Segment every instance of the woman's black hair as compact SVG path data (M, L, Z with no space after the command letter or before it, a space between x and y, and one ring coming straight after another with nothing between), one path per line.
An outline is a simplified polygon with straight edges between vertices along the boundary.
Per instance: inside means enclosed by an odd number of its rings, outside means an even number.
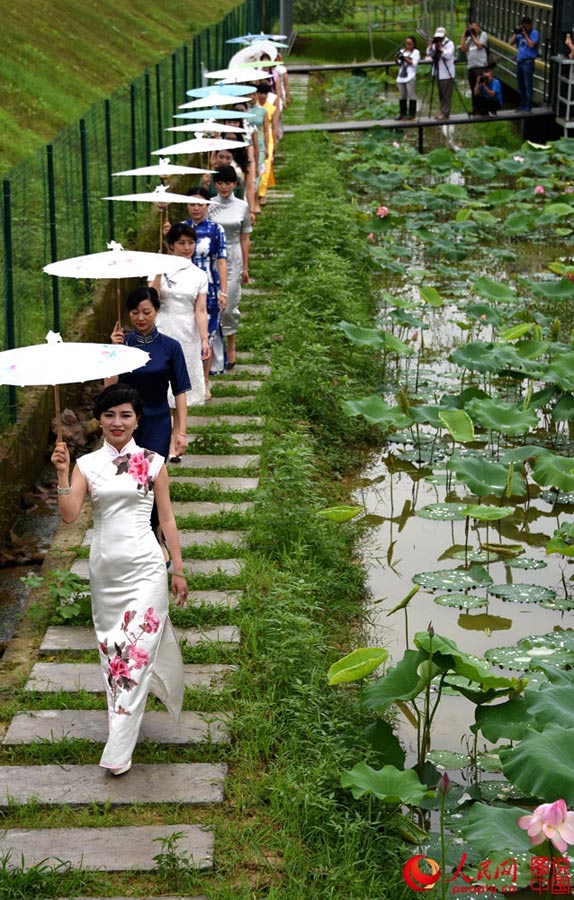
M267 81L263 81L258 84L258 85L256 89L256 92L262 94L267 94L271 91L271 87Z
M139 394L133 387L121 382L109 385L95 397L93 412L95 417L98 421L101 417L102 413L116 406L126 403L131 404L138 419L143 413L143 404Z
M206 188L202 186L199 186L195 188L187 191L187 196L191 197L196 196L200 196L207 201L211 200L211 196Z
M149 300L157 312L160 308L160 302L157 290L155 288L142 285L131 291L127 298L126 304L128 311L132 311L136 309L141 302L145 300Z
M180 222L172 225L167 235L166 240L168 245L172 245L183 236L191 238L196 241L197 237L195 229L185 223Z
M246 174L249 164L249 159L248 152L246 147L240 147L238 148L233 148L228 151L234 160L241 169L244 174ZM223 138L229 140L237 140L238 136L234 132L224 133Z
M417 40L415 35L409 34L406 39L408 40L409 38L413 43L413 48L416 48L417 46Z

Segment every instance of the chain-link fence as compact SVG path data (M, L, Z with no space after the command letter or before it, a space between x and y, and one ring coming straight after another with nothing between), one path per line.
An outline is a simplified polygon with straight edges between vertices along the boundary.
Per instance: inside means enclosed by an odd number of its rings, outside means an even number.
M176 141L165 129L172 124L177 107L188 99L186 89L200 85L202 69L224 68L235 49L226 39L242 34L269 30L278 15L278 0L246 0L217 24L211 25L109 98L93 105L82 119L61 131L52 142L12 169L4 180L1 201L0 267L3 275L0 285L0 330L2 349L42 342L49 329L66 334L93 294L93 284L75 279L49 277L41 271L51 261L105 250L108 240L130 241L149 212L148 204L101 201L104 196L154 189L157 179L146 184L141 177L114 179L112 173L153 163L152 151ZM0 428L17 419L18 393L15 388L0 387Z

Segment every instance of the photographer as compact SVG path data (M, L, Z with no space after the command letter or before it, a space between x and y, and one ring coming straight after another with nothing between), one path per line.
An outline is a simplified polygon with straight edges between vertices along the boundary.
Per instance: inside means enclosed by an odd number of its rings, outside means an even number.
M532 106L534 63L538 54L539 44L539 32L533 28L531 17L524 16L521 25L515 29L509 39L510 46L516 44L517 48L517 85L520 101L518 111L531 112Z
M472 112L474 115L477 111L475 101L475 94L474 90L478 77L484 75L488 65L488 37L486 32L482 31L479 23L475 21L470 23L461 37L460 44L460 51L466 55L468 79L471 93L472 103Z
M431 43L427 48L427 56L432 62L432 76L437 78L439 98L441 109L440 114L435 118L449 120L454 85L455 71L454 59L455 53L454 43L448 38L444 26L436 29Z
M416 39L412 34L406 38L404 48L398 51L395 58L399 68L397 82L399 94L399 115L395 118L400 119L412 120L416 118L417 101L416 96L416 69L420 59L420 54L416 46ZM407 99L408 101L408 114L407 111Z
M502 93L501 84L499 80L495 78L491 70L487 69L484 73L478 77L473 92L473 107L478 115L484 115L495 116L498 111L502 106Z

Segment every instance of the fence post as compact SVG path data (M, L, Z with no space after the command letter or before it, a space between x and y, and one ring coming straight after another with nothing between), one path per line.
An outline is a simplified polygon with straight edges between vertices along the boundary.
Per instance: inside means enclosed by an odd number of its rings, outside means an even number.
M162 114L161 79L160 64L156 62L155 67L156 104L157 122L157 133L158 147L161 147L165 142L162 129Z
M145 111L145 134L146 164L149 164L151 149L151 90L149 69L146 68L144 75L144 89Z
M111 116L110 99L105 99L105 132L107 179L107 192L110 197L113 193L112 168L112 147L111 124ZM114 240L115 225L114 224L114 201L109 200L108 203L108 220L109 240Z
M137 161L136 108L136 87L133 81L130 85L130 129L131 151L131 163L130 168L137 168ZM132 175L132 193L137 193L137 176ZM136 208L136 202L134 201L133 205L134 211Z
M183 47L183 75L182 73L183 85L182 95L185 99L186 93L189 87L189 46L186 42Z
M6 179L3 183L3 224L4 246L4 272L6 305L5 322L5 329L6 349L11 349L15 347L14 293L13 286L13 263L11 217L11 200L10 181ZM8 392L10 421L16 421L17 407L16 390L14 386L9 386Z
M88 171L88 159L87 136L86 123L83 117L80 121L80 142L81 164L82 197L83 219L84 245L84 254L90 254L91 250L90 217L89 212L89 194Z
M57 262L57 237L56 220L55 187L53 153L53 145L49 144L46 146L47 158L48 199L49 215L50 251L50 262ZM59 284L58 277L52 277L53 321L53 331L60 332Z
M177 98L177 55L174 51L171 56L171 70L172 92L172 116L176 110L178 105Z

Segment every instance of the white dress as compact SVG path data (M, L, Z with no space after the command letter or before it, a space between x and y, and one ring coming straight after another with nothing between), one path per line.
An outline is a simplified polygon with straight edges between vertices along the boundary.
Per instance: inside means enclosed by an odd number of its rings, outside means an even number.
M186 394L187 406L204 404L205 398L205 386L201 353L201 340L195 319L195 302L199 293L207 294L208 282L206 273L189 261L182 257L182 267L170 275L162 274L160 289L161 307L157 317L156 324L159 331L179 341L183 350L192 387ZM174 395L168 390L168 401L171 407L175 407Z
M154 497L153 483L163 464L163 456L139 448L133 439L119 452L106 442L101 449L78 459L77 465L86 479L92 503L94 526L89 565L93 618L108 701L109 735L99 764L105 768L119 768L130 762L137 740L149 690L163 702L174 719L179 720L183 698L183 665L179 646L168 615L169 607L167 574L163 554L151 528L150 517Z

